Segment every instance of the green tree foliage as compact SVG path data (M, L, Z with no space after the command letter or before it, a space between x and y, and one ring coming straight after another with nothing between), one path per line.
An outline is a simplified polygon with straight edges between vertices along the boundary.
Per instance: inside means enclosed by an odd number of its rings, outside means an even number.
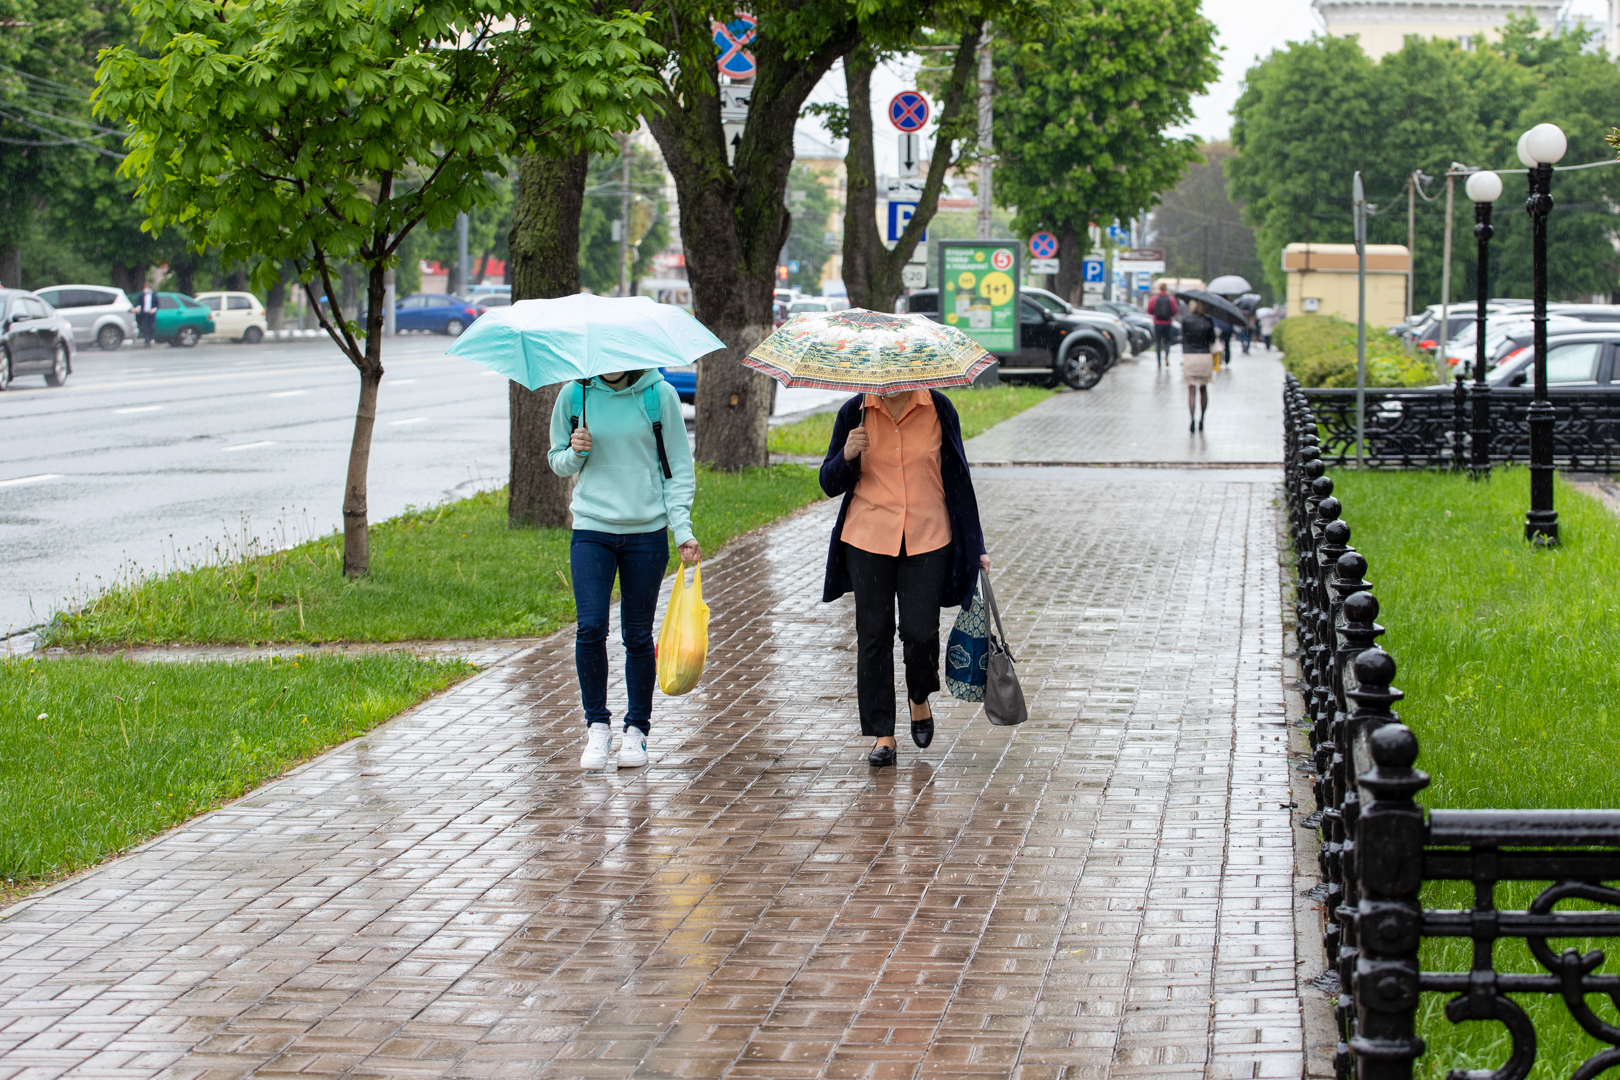
M106 53L98 73L100 114L125 119L135 128L124 170L135 179L152 229L173 229L198 249L210 246L239 261L262 255L259 282L267 283L281 259L291 260L314 307L323 293L330 305L320 323L360 373L361 386L344 500L346 576L368 571L366 478L381 367L384 279L405 237L419 225L448 229L457 212L495 203L507 156L521 149L612 148L611 130L630 128L650 83L643 61L657 52L637 16L602 17L580 0L539 0L519 6L506 0L435 0L404 6L376 0L262 0L250 5L178 0L135 0L134 13L145 26L141 51L121 46ZM363 328L336 288L344 262L363 268L366 276Z
M798 262L798 271L790 273L787 283L810 294L819 293L823 270L837 246L830 220L837 205L827 190L823 175L805 165L795 165L791 171L787 193L787 202L793 218L791 231L781 256L783 265Z
M468 210L469 282L476 284L482 280L492 259L507 260L513 208L514 181L505 176L491 177L493 200ZM399 278L406 272L406 259L435 261L447 269L457 257L456 231L453 227L441 231L415 230L401 248L401 265L396 274L396 292L401 296L420 290L420 273L415 271L409 292ZM508 163L507 171L515 174L515 166Z
M1350 175L1359 168L1378 213L1370 223L1370 242L1407 244L1406 179L1415 169L1441 179L1452 162L1520 173L1504 176L1505 193L1495 208L1491 292L1502 297L1530 295L1529 222L1522 208L1527 186L1514 150L1520 133L1539 122L1556 122L1570 138L1566 166L1605 158L1603 137L1620 113L1620 70L1602 58L1582 53L1585 33L1542 36L1530 18L1513 18L1499 42L1467 52L1451 41L1408 37L1403 49L1372 62L1353 38L1315 38L1274 52L1250 70L1234 115L1233 142L1239 153L1227 164L1232 194L1255 234L1260 260L1274 289L1285 288L1279 252L1290 241L1351 243ZM1611 241L1616 229L1611 207L1620 203L1620 174L1610 168L1556 173L1553 188L1556 207L1549 221L1549 287L1554 298L1579 298L1620 288L1620 264ZM1417 200L1414 300L1419 306L1439 300L1444 229L1444 179L1424 186L1432 201ZM1474 296L1473 211L1458 181L1453 230L1452 300Z
M1241 275L1264 293L1270 290L1257 256L1253 231L1242 220L1240 208L1230 199L1223 163L1234 153L1229 142L1215 142L1199 145L1203 161L1190 167L1175 188L1162 194L1162 205L1154 212L1152 245L1165 251L1167 276L1197 278L1206 282L1225 272Z
M1018 210L1013 225L1021 236L1046 228L1059 235L1063 268L1058 291L1077 294L1081 259L1087 251L1087 224L1128 218L1157 203L1159 193L1175 185L1188 165L1202 160L1193 140L1166 135L1167 130L1191 118L1190 100L1217 78L1213 24L1201 14L1196 0L1077 0L1069 17L1038 38L1004 40L995 46L996 81L995 118L997 165L994 176L996 201Z
M620 243L612 237L612 222L620 217L623 188L623 158L616 154L593 156L588 170L584 204L579 223L579 259L581 284L595 293L612 294L620 285ZM644 224L646 229L634 248L631 270L632 285L650 271L653 257L669 243L669 209L663 197L664 174L660 158L648 149L630 143L631 240Z

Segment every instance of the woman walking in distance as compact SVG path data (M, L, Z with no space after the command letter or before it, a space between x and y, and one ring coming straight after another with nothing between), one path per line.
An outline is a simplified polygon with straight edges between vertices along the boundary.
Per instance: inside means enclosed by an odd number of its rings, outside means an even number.
M1214 321L1207 315L1203 304L1198 301L1189 301L1189 313L1182 321L1182 363L1184 380L1189 392L1189 432L1201 431L1208 404L1208 389L1213 373L1213 351L1216 331Z
M580 760L582 769L606 766L612 747L611 714L607 705L609 608L616 575L621 595L621 633L626 655L627 705L617 767L646 766L653 690L656 680L653 622L658 594L669 560L668 532L673 532L683 562L697 562L701 553L690 522L696 477L677 394L656 369L615 373L563 386L551 417L549 464L558 476L578 476L570 504L573 517L570 563L577 613L575 657L587 727L587 743Z
M931 744L934 728L929 696L940 688L939 614L941 607L971 604L979 569L990 569L956 411L944 394L929 390L911 390L883 395L857 395L840 409L819 478L826 495L844 497L831 538L823 600L830 603L851 590L855 594L857 645L857 694L862 733L877 739L868 759L872 767L890 766L896 762L893 650L897 610L913 742L922 749Z

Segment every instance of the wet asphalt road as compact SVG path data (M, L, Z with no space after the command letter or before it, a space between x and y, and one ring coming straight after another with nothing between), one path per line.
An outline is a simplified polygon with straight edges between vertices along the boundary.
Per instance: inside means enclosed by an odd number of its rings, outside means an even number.
M328 532L341 523L341 501L358 386L354 367L324 338L269 344L202 344L192 349L127 347L114 354L81 348L73 375L62 389L47 389L38 375L22 376L0 396L0 538L4 570L0 585L0 633L38 624L75 591L93 591L131 562L155 570L173 543L182 551L248 532L265 537ZM443 355L449 338L412 334L388 343L368 481L372 521L505 481L508 465L506 380L468 362Z
M353 367L325 337L254 345L206 342L192 349L127 347L114 354L82 347L66 386L50 390L39 375L21 376L0 398L0 637L39 624L73 596L91 595L133 565L143 572L160 569L175 550L194 555L226 540L255 536L280 544L338 529L359 378ZM369 475L370 521L505 483L509 466L506 380L482 367L444 354L450 338L410 333L387 342ZM777 414L827 407L845 396L813 389L779 392Z

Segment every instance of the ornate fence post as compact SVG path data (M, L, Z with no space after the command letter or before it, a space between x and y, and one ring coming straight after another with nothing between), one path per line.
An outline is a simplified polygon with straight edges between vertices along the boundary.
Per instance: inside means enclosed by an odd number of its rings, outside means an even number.
M1455 375L1453 390L1453 407L1451 441L1452 471L1462 471L1465 466L1465 446L1468 434L1467 411L1467 394L1464 374L1460 371Z
M1417 739L1389 708L1403 696L1390 686L1396 670L1393 658L1377 647L1362 652L1352 664L1358 688L1347 693L1359 706L1349 721L1358 764L1370 756L1371 766L1356 777L1359 787L1370 797L1356 817L1352 863L1358 896L1354 916L1357 949L1351 985L1355 1029L1347 1042L1358 1080L1411 1080L1414 1059L1425 1051L1425 1042L1414 1033L1420 982L1418 954L1422 916L1418 895L1422 881L1426 826L1422 809L1412 798L1430 782L1427 775L1412 767L1418 752Z

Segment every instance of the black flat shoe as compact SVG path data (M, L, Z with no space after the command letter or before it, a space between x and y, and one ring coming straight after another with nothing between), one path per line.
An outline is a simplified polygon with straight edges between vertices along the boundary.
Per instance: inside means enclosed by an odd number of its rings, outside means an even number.
M911 724L911 737L916 746L925 749L930 745L934 734L934 721L931 713L927 718L920 720L912 719Z
M895 748L886 746L878 745L870 752L868 760L870 766L878 768L894 766L896 762L896 755Z

